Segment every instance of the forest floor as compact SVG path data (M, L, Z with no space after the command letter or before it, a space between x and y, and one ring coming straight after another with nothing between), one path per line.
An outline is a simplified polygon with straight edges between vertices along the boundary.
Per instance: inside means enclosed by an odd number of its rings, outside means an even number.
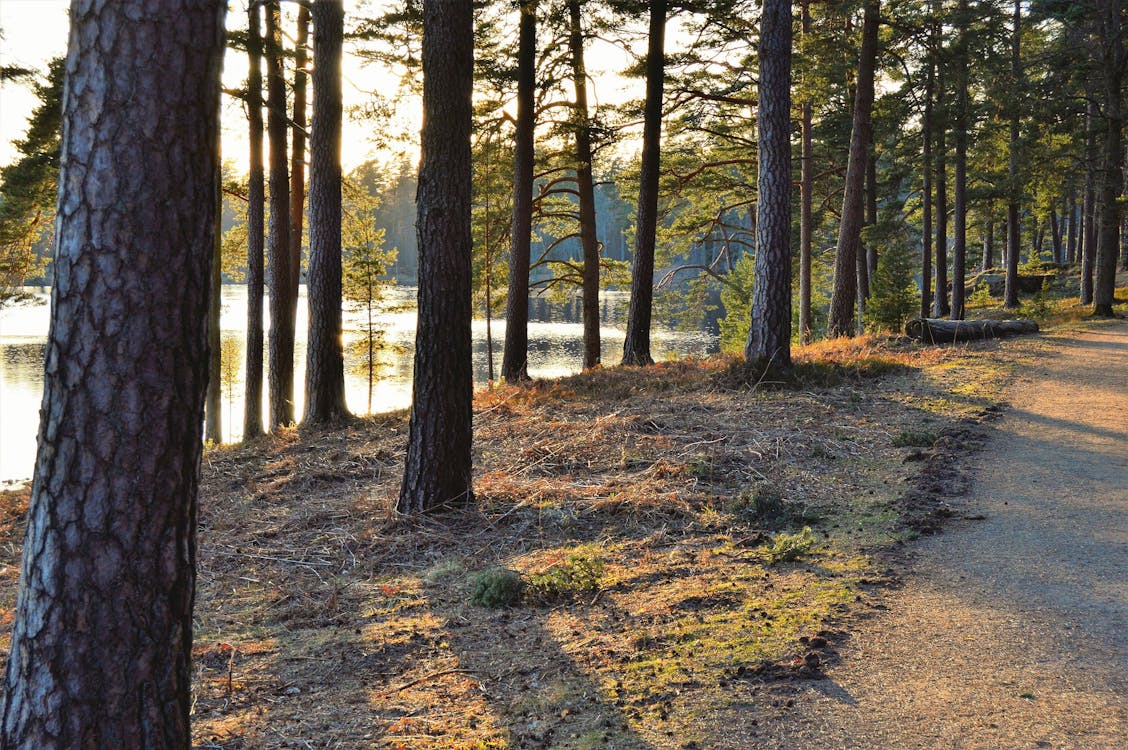
M372 416L335 431L291 430L245 445L206 451L200 502L194 726L197 748L685 748L839 746L826 718L854 700L863 708L884 696L889 723L865 747L913 746L892 739L903 692L892 655L872 655L864 647L876 637L892 638L908 659L921 648L919 639L964 638L961 623L1001 623L991 637L1011 634L996 655L980 653L989 640L962 645L964 670L995 669L1023 645L1010 611L970 609L971 598L946 621L952 627L903 619L907 541L935 532L948 519L1004 516L969 496L975 462L968 458L990 438L1015 379L1067 367L1068 334L927 348L899 338L861 338L800 349L788 383L750 378L737 362L723 357L611 369L479 393L475 405L475 507L428 519L399 518L392 510L403 464L406 415ZM27 490L0 494L0 647L7 648ZM1109 683L1125 663L1113 632L1096 632L1093 677ZM1024 707L1056 701L1053 685L1015 676L1006 697ZM918 548L948 563L972 521L954 521L960 530ZM520 573L524 586L509 607L472 603L501 597L507 580L494 567ZM957 568L919 596L959 595ZM1088 323L1086 353L1123 323ZM1071 426L1048 417L1036 424L1048 436L1074 437ZM1039 570L1054 552L1007 564ZM1019 464L1009 493L1040 467ZM853 687L842 675L871 675L873 688ZM928 622L928 601L905 606ZM859 708L845 730L871 721ZM1104 374L1076 372L1093 389Z

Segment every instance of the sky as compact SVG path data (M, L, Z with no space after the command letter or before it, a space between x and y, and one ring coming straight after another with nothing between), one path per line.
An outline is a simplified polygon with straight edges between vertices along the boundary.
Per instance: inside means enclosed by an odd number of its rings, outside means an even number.
M69 0L0 0L0 65L19 65L44 72L51 58L66 54ZM626 54L604 43L595 45L587 53L589 72L600 85L588 93L592 101L617 102L642 93L641 81L627 81L614 74L626 65ZM9 82L0 88L0 166L10 163L16 155L12 142L25 135L28 116L36 104L36 99L26 86ZM343 67L343 94L345 107L358 106L371 99L371 91L392 91L397 83L373 65L365 66L346 52ZM395 155L374 142L371 123L345 116L342 159L347 170L371 158L387 159ZM238 171L245 172L248 159L245 115L240 104L225 96L223 106L223 157L234 162ZM245 56L230 53L225 58L224 87L240 88L248 71ZM418 104L414 102L398 111L392 126L405 132L418 133L420 121ZM246 0L231 0L227 23L230 28L245 27ZM345 0L346 15L362 3L369 9L390 4L390 0Z

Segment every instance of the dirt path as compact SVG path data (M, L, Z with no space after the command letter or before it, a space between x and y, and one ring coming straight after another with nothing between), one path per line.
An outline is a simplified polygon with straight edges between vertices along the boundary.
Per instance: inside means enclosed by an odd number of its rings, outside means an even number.
M905 587L884 599L888 610L867 621L851 635L840 665L830 671L829 679L802 685L792 708L764 708L770 717L755 721L750 710L714 746L738 748L1073 748L1088 750L1128 746L1128 324L1120 322L1059 338L1049 354L1022 373L1006 415L978 459L978 477L966 510L986 520L958 522L941 535L918 543L916 560Z

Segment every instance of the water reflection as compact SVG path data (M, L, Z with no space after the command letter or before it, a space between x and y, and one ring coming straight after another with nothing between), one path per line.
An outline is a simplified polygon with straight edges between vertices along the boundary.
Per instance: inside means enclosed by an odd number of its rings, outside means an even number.
M49 323L49 305L43 304L0 310L0 482L27 479L32 473L43 377L43 351ZM400 288L390 291L387 305L394 311L379 313L374 326L382 332L382 344L373 354L375 366L369 410L368 358L362 311L348 310L344 316L346 356L346 400L354 413L389 411L409 406L415 326L414 289ZM529 372L533 377L556 377L579 372L582 356L582 331L579 299L557 304L536 296L530 299ZM225 440L232 441L242 438L246 292L243 286L224 286L222 301L221 334L223 365L221 369L222 418ZM659 328L652 333L654 357L703 355L715 349L717 336L701 332L682 332ZM622 351L627 300L625 294L608 293L602 301L602 349L605 362L618 362ZM306 340L308 323L303 286L296 325L295 384L296 414L302 414ZM472 324L475 383L484 386L489 375L489 349L486 321L479 319ZM495 368L499 368L505 327L503 320L493 320L491 328ZM46 290L40 290L39 299L46 301ZM263 413L268 413L265 395Z

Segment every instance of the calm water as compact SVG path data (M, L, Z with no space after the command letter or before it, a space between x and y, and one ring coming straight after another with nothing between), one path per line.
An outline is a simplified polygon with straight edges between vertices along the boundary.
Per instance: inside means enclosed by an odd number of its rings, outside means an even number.
M43 348L48 330L49 305L43 304L0 310L0 483L29 479L34 466L36 436L43 381ZM582 336L578 303L555 305L534 297L530 302L529 371L535 377L556 377L580 371ZM410 404L413 348L416 317L414 309L379 314L375 326L384 332L384 346L377 356L377 371L371 397L372 413L404 408ZM223 425L226 441L238 440L242 435L242 401L245 347L246 290L241 286L224 286L221 323L224 365L222 369ZM349 407L354 413L367 413L369 401L366 355L357 348L363 337L362 314L348 311L345 316L346 370L346 394ZM652 335L654 357L700 355L716 349L716 336L704 332L689 333L657 328ZM604 302L602 336L604 361L617 363L622 353L627 299L623 294L609 293ZM304 286L300 292L297 332L295 397L297 414L302 414L307 324ZM485 319L473 321L475 382L484 386L488 377L488 352ZM492 327L495 365L499 370L505 321L494 320ZM391 291L389 303L407 308L414 302L414 289L401 288Z

